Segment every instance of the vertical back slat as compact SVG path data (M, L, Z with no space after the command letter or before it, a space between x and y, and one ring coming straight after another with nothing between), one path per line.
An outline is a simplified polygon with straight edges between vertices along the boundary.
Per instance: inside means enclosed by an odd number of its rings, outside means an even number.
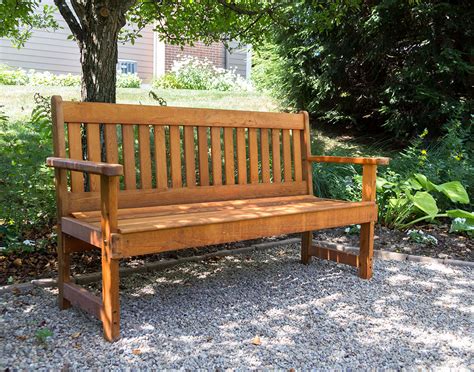
M281 157L280 134L280 130L276 129L272 129L272 158L273 178L273 182L277 183L281 183Z
M260 131L261 158L262 180L263 183L269 183L270 181L270 171L269 152L269 148L268 129L264 128Z
M106 124L104 131L105 138L106 156L106 162L111 163L117 164L119 161L118 150L117 129L115 124Z
M208 147L208 143L207 128L199 126L198 129L198 143L199 163L200 185L203 186L209 186L209 172Z
M87 157L89 161L100 162L101 160L101 152L100 129L100 125L88 123L86 127L87 139ZM90 186L90 191L98 191L100 188L100 176L89 174Z
M139 154L140 173L141 187L143 189L152 189L151 161L150 140L150 129L148 125L139 125L138 128Z
M226 185L231 185L235 184L235 172L234 155L233 132L233 128L224 128L224 150L225 172Z
M177 188L182 187L181 160L180 135L180 131L179 126L173 125L169 127L170 145L170 159L171 179L173 188Z
M165 131L163 126L155 125L154 128L154 134L155 156L156 178L156 187L159 189L164 189L168 187L167 169L166 154L166 148Z
M293 157L294 175L295 181L302 181L302 174L301 151L301 137L300 130L292 130L293 150Z
M246 153L245 132L245 128L236 128L237 155L238 173L238 184L247 184L247 176Z
M70 159L83 160L82 142L81 129L81 123L68 123L68 135L69 155ZM80 192L84 191L84 176L82 172L71 172L71 190L74 192Z
M124 179L125 189L130 190L136 189L136 169L135 164L134 131L134 125L122 125L122 137L123 145L122 143L123 155Z
M195 158L194 130L194 128L190 126L184 126L184 153L185 159L186 177L186 181L187 187L192 187L196 186Z
M284 181L287 182L291 182L292 180L291 154L291 152L290 131L287 129L283 129L282 132L283 155L284 169Z
M258 170L258 152L257 131L255 128L248 128L249 154L249 160L250 180L252 184L258 183L259 179Z
M217 127L211 127L211 153L212 163L213 181L213 185L222 185L222 162L221 139L221 128Z

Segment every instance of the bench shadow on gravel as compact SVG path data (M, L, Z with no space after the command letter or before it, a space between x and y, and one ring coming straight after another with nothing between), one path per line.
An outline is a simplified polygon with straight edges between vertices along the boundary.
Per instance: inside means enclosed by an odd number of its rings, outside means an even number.
M469 330L472 325L468 306L472 306L472 284L454 268L438 265L425 265L394 262L377 262L372 281L359 280L355 269L342 265L316 260L306 267L298 262L298 246L291 249L276 249L244 255L225 257L177 266L157 272L136 275L121 280L122 328L122 340L112 345L101 343L105 349L120 348L125 349L121 362L127 365L140 364L140 360L151 358L164 367L179 366L192 359L205 368L212 359L225 368L235 365L254 367L287 367L294 360L294 365L318 366L322 363L357 366L378 365L384 361L389 366L423 364L425 358L430 366L461 365L467 361L471 352ZM96 337L101 337L100 323L83 314L88 326L96 329ZM134 345L140 345L141 355L130 355ZM250 342L257 334L263 343L257 347ZM460 359L452 355L450 349L465 357ZM81 312L75 308L69 312Z

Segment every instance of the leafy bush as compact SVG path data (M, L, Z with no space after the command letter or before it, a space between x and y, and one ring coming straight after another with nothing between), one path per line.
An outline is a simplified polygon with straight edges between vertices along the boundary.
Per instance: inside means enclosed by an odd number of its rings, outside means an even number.
M81 82L81 75L65 74L53 74L49 72L38 72L34 70L30 70L27 72L22 69L14 69L5 65L0 65L0 85L20 85L43 86L80 86ZM140 88L142 81L137 74L118 74L116 86L119 88Z
M360 2L360 7L347 7L345 15L339 22L335 21L329 29L321 26L317 19L322 7L330 7L333 1L323 5L319 2L300 2L289 8L293 12L292 27L275 29L275 36L272 45L267 46L255 60L259 64L253 71L258 86L271 89L284 105L298 110L306 109L323 121L341 126L353 125L360 130L383 130L404 140L422 132L427 127L431 135L439 136L449 131L445 124L455 118L461 121L464 128L469 126L474 105L472 90L472 37L474 18L474 8L469 1L450 2L381 0L376 2Z
M81 82L81 77L78 75L66 74L56 75L49 72L37 72L30 70L28 75L29 80L27 84L34 86L79 86Z
M247 91L252 89L251 85L244 79L236 74L234 70L228 70L216 67L207 59L203 60L190 56L186 56L175 61L170 72L157 79L153 83L153 87L158 88L187 89L204 90L233 91Z
M21 246L24 241L28 242L36 240L38 234L45 236L46 232L50 232L55 212L55 207L53 173L50 168L45 166L45 157L52 155L52 142L50 114L48 102L37 97L37 105L34 109L30 120L26 122L12 122L7 119L0 122L0 218L6 237L6 248Z
M140 88L142 81L138 75L136 74L121 74L121 73L117 75L117 79L116 86L118 88Z
M29 79L26 72L21 69L12 69L8 66L4 65L0 65L0 84L7 85L26 85Z

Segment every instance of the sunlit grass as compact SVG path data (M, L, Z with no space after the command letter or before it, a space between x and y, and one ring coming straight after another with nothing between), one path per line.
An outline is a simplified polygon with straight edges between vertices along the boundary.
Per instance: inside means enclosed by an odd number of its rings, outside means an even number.
M193 90L154 89L155 93L166 101L168 106L193 107L205 108L228 109L260 111L276 111L277 107L273 100L263 94L256 92L228 92ZM80 87L56 87L34 86L8 86L0 85L0 105L4 106L3 110L8 117L13 120L23 120L28 118L34 105L34 94L39 93L44 96L60 95L66 100L80 100ZM117 90L117 103L158 104L149 95L150 88L123 88Z

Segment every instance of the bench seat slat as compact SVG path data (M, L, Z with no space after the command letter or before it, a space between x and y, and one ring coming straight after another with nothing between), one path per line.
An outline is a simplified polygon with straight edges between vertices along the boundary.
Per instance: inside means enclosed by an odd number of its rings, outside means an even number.
M198 205L191 207L184 205L173 205L175 209L171 208L163 208L162 214L157 207L155 216L149 211L141 217L139 211L134 211L135 215L131 218L125 215L119 215L118 228L119 233L125 234L190 226L194 226L270 217L315 212L327 210L333 210L371 206L375 208L374 202L350 202L335 200L319 199L315 197L309 198L281 198L280 203L269 203L264 199L256 199L246 204L238 206L238 201L225 202L221 202L219 206L204 207L201 211ZM97 228L101 225L99 220L86 222ZM175 213L182 207L187 208L187 213Z

